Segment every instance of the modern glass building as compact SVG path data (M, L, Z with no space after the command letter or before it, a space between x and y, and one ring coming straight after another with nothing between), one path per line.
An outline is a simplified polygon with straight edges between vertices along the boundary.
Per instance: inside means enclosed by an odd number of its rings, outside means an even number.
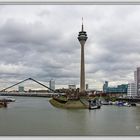
M105 81L104 85L103 86L103 92L106 93L107 91L108 85L108 81Z
M126 94L127 92L128 84L123 84L119 85L116 87L108 87L108 81L105 81L104 85L103 86L103 92L106 93L110 93L112 94L115 93L113 94L118 93L121 94L119 93Z

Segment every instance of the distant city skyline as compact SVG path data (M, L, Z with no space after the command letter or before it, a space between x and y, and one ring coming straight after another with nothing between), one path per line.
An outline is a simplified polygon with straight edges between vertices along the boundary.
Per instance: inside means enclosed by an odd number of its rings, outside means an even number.
M134 80L133 75L133 71L140 66L140 32L140 5L0 5L0 48L0 89L1 89L26 78L31 77L47 84L50 79L55 80L56 88L66 87L70 84L74 84L79 86L80 81L79 77L80 71L80 50L79 43L77 39L77 34L81 28L81 18L84 17L84 26L88 34L88 39L85 47L85 61L86 83L92 88L102 89L103 81L109 81L111 85L121 84L130 82Z

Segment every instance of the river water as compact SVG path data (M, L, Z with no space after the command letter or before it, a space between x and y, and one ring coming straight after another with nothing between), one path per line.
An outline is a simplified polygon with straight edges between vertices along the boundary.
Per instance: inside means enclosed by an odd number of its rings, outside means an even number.
M76 110L72 109L62 109L53 107L49 102L50 98L28 97L14 97L16 101L8 104L8 108L0 108L0 136L13 136L11 135L18 136L95 136L99 136L103 135L105 136L116 135L114 136L121 135L119 136L126 135L124 136L133 135L140 135L140 107L120 107L108 105L109 106L102 106L101 109L97 110L80 109Z

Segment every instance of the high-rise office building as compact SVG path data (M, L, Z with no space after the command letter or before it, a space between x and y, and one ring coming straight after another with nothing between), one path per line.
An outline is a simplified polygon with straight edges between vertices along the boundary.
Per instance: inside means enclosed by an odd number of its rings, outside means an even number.
M108 81L105 81L104 85L103 86L103 92L106 93L107 91L108 85Z
M83 20L82 22L82 30L79 32L78 39L81 45L81 66L80 81L80 92L84 92L85 90L85 67L84 52L84 46L87 39L88 38L86 32L84 31Z
M18 92L24 92L24 86L19 86L18 88Z
M136 88L136 84L134 83L128 83L127 96L132 96L130 97L134 96L132 97L137 96Z
M137 96L140 96L140 66L139 68L138 66L136 71L134 71L134 79L136 86L136 90Z
M89 85L87 83L86 85L86 90L90 89L89 88Z
M54 80L50 80L49 83L49 88L53 90L55 90L55 81Z

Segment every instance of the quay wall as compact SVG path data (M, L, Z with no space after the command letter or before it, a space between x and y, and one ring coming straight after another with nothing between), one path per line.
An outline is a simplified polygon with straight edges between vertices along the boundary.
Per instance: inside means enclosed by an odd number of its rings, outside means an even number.
M126 101L132 103L139 103L140 102L140 98L128 99L130 98L118 98L115 100L120 101Z
M0 93L0 96L18 96L31 97L46 97L50 98L54 95L53 94L47 93L42 93L44 94L40 93L36 93L38 94L32 93Z

